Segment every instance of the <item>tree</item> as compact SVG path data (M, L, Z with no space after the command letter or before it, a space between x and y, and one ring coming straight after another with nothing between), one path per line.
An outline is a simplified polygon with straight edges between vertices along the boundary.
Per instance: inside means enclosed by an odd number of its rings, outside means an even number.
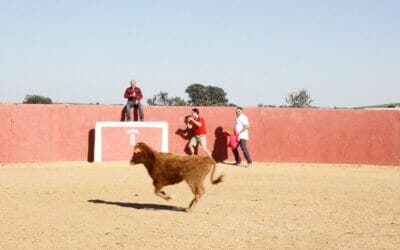
M201 84L197 83L188 86L185 91L189 96L190 100L189 98L188 104L192 105L193 106L229 106L227 97L226 99L226 94L224 90L221 88L213 86L205 86Z
M310 95L306 89L302 89L297 92L293 92L289 94L287 98L285 100L287 104L291 107L302 108L311 107L311 102L314 100L311 100Z
M147 101L148 105L153 106L183 106L187 105L186 101L179 97L175 97L169 98L167 92L161 92L157 94L152 98L149 98Z
M26 96L23 102L25 104L52 104L52 102L51 98L38 95L26 95Z
M183 99L180 97L175 97L171 99L173 107L174 106L186 106L187 104L187 102Z

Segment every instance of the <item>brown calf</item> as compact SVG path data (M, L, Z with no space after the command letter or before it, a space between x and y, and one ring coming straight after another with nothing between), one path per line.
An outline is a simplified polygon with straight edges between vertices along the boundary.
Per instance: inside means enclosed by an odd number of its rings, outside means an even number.
M214 175L216 167L216 164L214 160L208 157L202 157L194 155L180 155L169 153L156 152L143 142L140 142L135 145L133 155L131 159L131 164L143 164L146 168L150 176L153 180L153 184L155 188L155 194L166 200L173 198L161 190L164 186L175 184L185 180L188 184L191 190L195 196L186 211L191 211L192 207L196 204L204 193L205 192L203 184L205 178L212 168L211 176L210 176L212 185L222 182L223 174L214 180Z

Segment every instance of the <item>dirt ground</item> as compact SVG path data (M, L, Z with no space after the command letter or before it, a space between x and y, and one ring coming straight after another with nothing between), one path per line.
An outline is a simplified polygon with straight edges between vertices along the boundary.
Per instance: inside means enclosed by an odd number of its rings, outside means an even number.
M126 162L91 163L81 162L68 163L0 165L0 249L345 249L400 249L400 168L380 166L354 166L299 164L276 164L256 163L250 169L219 163L217 173L225 172L225 182L214 186L206 178L206 193L191 213L182 212L193 197L186 183L166 187L165 191L174 195L174 199L167 202L154 195L151 180L142 165L131 166Z

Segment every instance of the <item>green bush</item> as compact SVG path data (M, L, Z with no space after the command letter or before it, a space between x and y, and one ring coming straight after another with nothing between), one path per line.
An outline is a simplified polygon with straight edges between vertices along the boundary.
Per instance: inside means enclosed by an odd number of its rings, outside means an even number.
M22 102L25 104L52 104L52 102L51 98L45 97L38 95L26 95L25 100Z

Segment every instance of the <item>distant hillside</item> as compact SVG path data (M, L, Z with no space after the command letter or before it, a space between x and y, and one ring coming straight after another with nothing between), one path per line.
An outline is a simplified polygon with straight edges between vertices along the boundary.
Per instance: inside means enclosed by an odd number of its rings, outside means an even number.
M400 107L400 103L391 103L387 104L383 104L370 106L356 107L357 108L391 108Z

